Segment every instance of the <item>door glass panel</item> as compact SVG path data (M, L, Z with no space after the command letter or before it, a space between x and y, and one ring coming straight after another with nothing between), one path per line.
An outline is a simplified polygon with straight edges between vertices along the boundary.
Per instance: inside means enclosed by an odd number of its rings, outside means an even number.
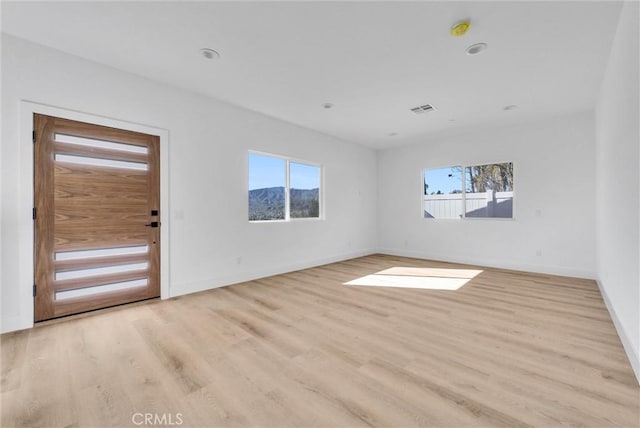
M55 272L55 280L59 281L64 280L94 276L108 274L121 273L146 269L148 267L148 263L137 263L104 267L87 269L82 269L60 272Z
M63 162L83 165L98 166L139 170L147 170L148 168L147 164L145 163L132 162L90 157L79 156L60 154L55 154L54 159L59 162Z
M134 153L147 154L148 152L147 147L101 140L94 139L55 133L54 138L57 142L80 145L90 147L104 148L107 149L123 151Z
M101 249L78 251L56 252L53 259L59 261L66 260L71 260L88 258L127 255L143 254L148 251L148 246L143 246L126 247L116 248Z
M55 300L61 300L77 297L81 297L108 292L147 286L148 284L148 280L147 278L135 280L115 283L91 287L69 290L59 291L55 293Z

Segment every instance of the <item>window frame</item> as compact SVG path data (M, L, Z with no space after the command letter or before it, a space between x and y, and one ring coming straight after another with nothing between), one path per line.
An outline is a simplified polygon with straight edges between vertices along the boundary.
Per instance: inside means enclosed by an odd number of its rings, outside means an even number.
M420 206L420 214L422 219L428 221L442 221L447 222L451 221L455 222L468 220L473 221L516 221L516 202L515 191L517 174L516 173L516 162L512 161L496 161L494 162L460 163L447 166L443 166L425 167L420 170L420 193L421 197ZM466 217L466 168L478 166L499 164L512 163L514 172L513 177L513 183L512 216L508 218L506 217ZM462 193L463 215L459 218L428 218L424 216L424 179L425 171L430 170L450 168L461 166L461 187Z
M247 168L246 172L247 182L247 207L246 211L247 215L247 221L252 224L269 223L285 223L296 222L321 221L325 219L324 210L324 167L321 163L312 162L292 157L255 150L248 150L247 155ZM249 210L248 202L249 182L249 176L250 172L249 165L249 156L252 154L280 159L285 161L285 186L284 190L285 210L285 219L261 220L249 220L248 216ZM318 203L319 204L318 217L297 217L291 218L290 213L290 176L291 172L290 167L291 162L315 167L319 168L319 176Z

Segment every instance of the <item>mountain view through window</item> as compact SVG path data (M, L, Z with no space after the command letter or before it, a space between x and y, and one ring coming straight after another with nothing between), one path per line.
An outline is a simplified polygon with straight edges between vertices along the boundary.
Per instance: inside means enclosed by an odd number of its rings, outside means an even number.
M306 218L320 218L320 190L321 170L320 166L291 161L283 158L253 153L249 153L249 168L248 217L249 221L267 221Z

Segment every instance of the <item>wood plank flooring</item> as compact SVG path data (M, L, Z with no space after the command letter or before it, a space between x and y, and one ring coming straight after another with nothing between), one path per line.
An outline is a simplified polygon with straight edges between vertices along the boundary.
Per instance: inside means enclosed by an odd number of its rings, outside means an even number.
M1 426L76 427L136 427L146 420L158 426L216 427L412 427L417 426L472 427L639 426L640 390L594 281L466 266L382 255L374 255L162 301L156 301L65 320L2 336ZM471 277L474 269L482 271L457 290L360 286L343 284L391 268L396 280L411 281L414 286L438 286L450 279Z

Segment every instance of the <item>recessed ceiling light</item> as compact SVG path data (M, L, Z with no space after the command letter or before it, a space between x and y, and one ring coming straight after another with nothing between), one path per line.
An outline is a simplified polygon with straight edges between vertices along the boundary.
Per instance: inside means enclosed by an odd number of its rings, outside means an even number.
M476 55L482 52L487 49L488 45L485 43L478 43L468 47L465 52L469 55Z
M504 107L503 110L508 111L514 110L518 108L518 106L516 105L508 105Z
M334 107L334 104L330 103L326 103L322 104L322 106L324 109L330 109Z
M220 58L220 54L216 51L212 49L208 48L203 48L199 50L201 54L204 58L211 60Z

